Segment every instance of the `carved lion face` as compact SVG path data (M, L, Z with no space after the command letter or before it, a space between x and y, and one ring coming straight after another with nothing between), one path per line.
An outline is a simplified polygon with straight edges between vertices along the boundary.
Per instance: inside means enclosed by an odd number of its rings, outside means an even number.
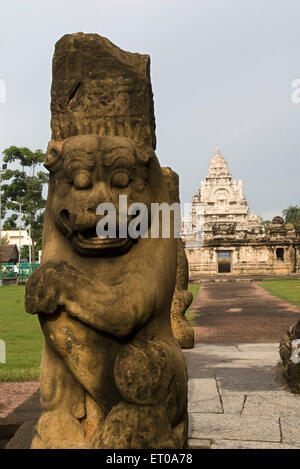
M77 136L69 138L62 143L50 142L46 158L45 165L51 173L49 186L52 198L50 208L54 223L58 230L71 241L75 250L81 255L98 256L103 255L107 256L121 254L127 252L133 244L133 240L128 237L119 237L118 229L119 223L119 195L127 195L129 206L134 202L141 202L146 205L150 215L150 206L153 199L151 177L151 172L159 175L159 165L152 149L139 147L127 138L117 137ZM115 238L100 238L96 233L96 226L101 216L96 215L96 210L100 203L110 203L114 205L116 212L116 222L117 232ZM127 215L127 223L133 218Z

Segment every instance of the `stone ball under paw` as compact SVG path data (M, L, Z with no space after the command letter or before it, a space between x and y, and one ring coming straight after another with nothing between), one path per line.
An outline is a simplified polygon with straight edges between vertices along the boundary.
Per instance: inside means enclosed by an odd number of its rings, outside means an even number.
M151 405L156 404L165 399L168 394L168 390L172 377L172 373L168 362L168 358L163 348L157 342L151 341L146 344L141 346L129 344L121 348L115 360L114 373L116 384L120 393L125 401L140 405Z

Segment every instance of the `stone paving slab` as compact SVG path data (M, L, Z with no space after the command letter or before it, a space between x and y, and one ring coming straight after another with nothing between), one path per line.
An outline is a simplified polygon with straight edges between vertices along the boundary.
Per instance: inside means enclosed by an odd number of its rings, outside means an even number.
M189 378L205 378L214 377L214 368L233 367L248 367L248 363L243 358L241 361L241 353L235 345L211 344L204 344L196 343L194 349L188 350L184 350L184 355L186 360Z
M210 449L232 449L236 450L241 449L277 449L281 450L294 449L300 449L300 445L292 445L280 443L265 442L261 442L252 441L254 442L246 441L222 440L217 440L212 442Z
M215 378L209 379L193 379L189 380L188 387L188 411L192 413L193 412L212 413L222 413L223 410L217 388Z
M245 352L246 353L254 354L259 353L263 355L267 353L278 353L278 343L240 343L236 345L241 353Z
M244 405L246 398L246 396L242 395L221 395L221 398L223 406L224 414L226 414L241 415L243 411Z
M213 361L209 362L204 359L202 361L200 358L188 356L186 359L190 379L191 378L197 378L208 377L213 374L219 369L246 369L250 368L255 369L266 368L270 370L276 366L277 362L273 360L245 359L240 358L240 359L227 360L214 362Z
M245 395L252 394L258 394L267 391L281 390L281 386L275 382L275 374L269 366L258 368L220 368L214 370L221 395L241 394Z
M275 392L265 392L260 394L248 395L246 399L243 411L243 415L256 415L274 417L280 416L287 417L291 417L300 419L300 395L294 395L285 391L279 391Z
M192 449L210 449L212 441L210 440L193 438L189 440L189 448Z
M237 344L228 346L221 344L208 344L196 343L194 349L184 350L184 354L187 361L190 364L189 371L193 371L194 366L201 369L224 367L247 367L251 365L251 361L253 366L275 366L279 359L279 351L278 353L279 344Z
M218 344L210 344L196 343L194 349L188 349L184 350L184 356L197 356L203 360L204 359L208 361L217 362L223 360L233 359L239 357L241 352L238 347L234 345Z
M300 445L300 418L290 417L281 417L280 420L282 435L282 442L288 444L296 445Z
M281 442L281 436L279 422L278 418L261 417L229 415L223 414L193 413L189 415L189 438L202 438L215 440L219 438L223 439L256 441Z

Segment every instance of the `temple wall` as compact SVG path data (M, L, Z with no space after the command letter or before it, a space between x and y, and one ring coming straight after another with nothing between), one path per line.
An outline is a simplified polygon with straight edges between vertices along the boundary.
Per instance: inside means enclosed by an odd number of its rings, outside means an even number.
M294 247L293 245L283 246L256 245L246 244L248 245L232 246L228 245L216 246L206 246L196 249L186 248L186 254L188 259L190 276L197 275L215 275L219 273L218 264L218 252L226 251L231 253L231 275L247 274L254 275L269 274L286 275L292 273L300 273L300 247ZM283 260L278 258L277 249L283 249Z

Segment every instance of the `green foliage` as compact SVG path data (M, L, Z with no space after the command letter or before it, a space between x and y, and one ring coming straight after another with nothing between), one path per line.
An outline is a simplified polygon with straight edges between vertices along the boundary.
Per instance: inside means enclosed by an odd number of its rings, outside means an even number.
M19 208L17 204L11 203L14 201L22 203L22 228L26 228L31 227L31 234L33 241L37 243L36 249L41 249L43 215L46 202L42 195L44 184L48 182L48 174L44 171L40 171L44 158L44 153L39 149L34 152L27 148L21 148L12 146L3 152L4 157L3 160L6 163L18 163L22 169L7 169L2 176L2 180L8 182L2 185L3 194L2 197L2 216L5 216L8 210L14 213L6 219L3 224L3 229L5 230L18 228L19 224L18 216ZM34 258L34 245L33 247L33 260Z
M0 314L0 338L6 342L6 364L0 363L0 381L25 381L33 379L38 379L42 348L44 340L40 327L37 315L30 315L24 311L24 302L25 286L2 286L0 289L0 301L1 305Z
M25 258L29 258L29 252L30 246L22 246L21 249L21 260Z
M296 205L291 205L286 209L282 210L282 212L284 219L285 223L292 223L295 227L296 228L300 228L300 206Z
M269 224L272 222L269 220L264 220L263 219L262 224L264 228L266 234L268 232Z
M16 214L12 214L9 218L5 220L3 224L2 229L6 231L11 230L15 230L19 227L17 225L18 219L18 215ZM3 215L3 210L2 213Z
M7 245L8 243L8 239L7 235L3 236L1 238L1 245Z

